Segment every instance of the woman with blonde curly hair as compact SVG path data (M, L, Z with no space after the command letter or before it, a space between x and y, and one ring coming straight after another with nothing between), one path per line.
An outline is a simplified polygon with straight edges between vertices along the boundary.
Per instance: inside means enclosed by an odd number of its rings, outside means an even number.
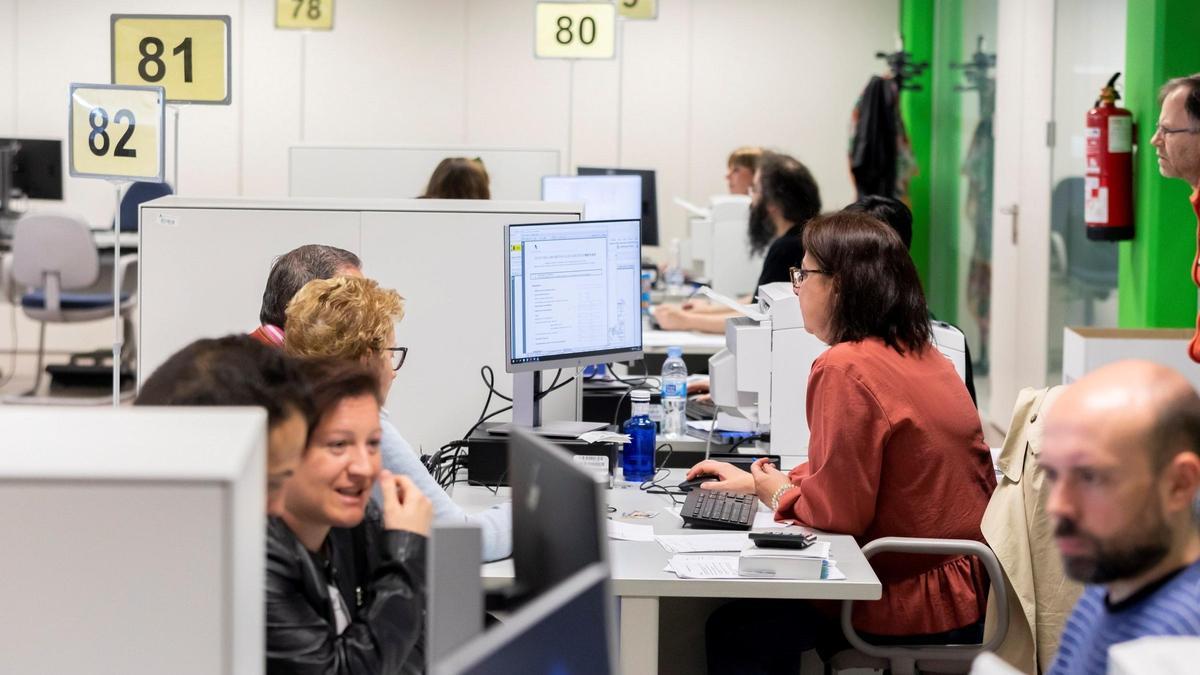
M284 348L287 353L301 357L327 357L365 363L377 369L380 377L381 400L385 400L395 378L407 355L407 348L395 346L395 324L404 317L403 299L395 290L382 288L373 280L359 277L342 276L310 281L287 304ZM420 490L433 502L436 523L472 523L482 527L484 559L495 560L511 555L512 537L511 505L507 503L473 515L466 514L441 487L425 467L416 453L391 422L386 409L380 408L381 450L384 467L396 474L409 476Z

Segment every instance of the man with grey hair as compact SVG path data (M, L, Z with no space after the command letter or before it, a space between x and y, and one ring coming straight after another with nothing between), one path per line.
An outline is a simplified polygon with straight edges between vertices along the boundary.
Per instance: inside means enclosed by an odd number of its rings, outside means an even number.
M1160 173L1165 177L1183 179L1192 188L1191 203L1197 215L1198 223L1197 240L1200 241L1200 73L1188 76L1171 79L1160 90L1161 110L1155 133L1151 140L1157 154ZM1197 331L1189 344L1189 355L1193 361L1200 362L1200 316L1197 316ZM1191 270L1193 281L1200 287L1200 246Z
M271 346L282 348L285 323L285 311L289 302L302 287L310 281L338 276L362 276L360 258L353 253L336 247L323 245L303 245L276 258L271 267L263 294L260 316L260 327L251 333L251 337Z
M1109 646L1149 636L1200 636L1200 523L1192 507L1200 489L1200 397L1185 377L1165 366L1143 361L1123 361L1100 368L1067 387L1047 413L1039 462L1049 488L1045 509L1054 521L1054 535L1067 575L1087 585L1065 626L1050 675L1106 674Z

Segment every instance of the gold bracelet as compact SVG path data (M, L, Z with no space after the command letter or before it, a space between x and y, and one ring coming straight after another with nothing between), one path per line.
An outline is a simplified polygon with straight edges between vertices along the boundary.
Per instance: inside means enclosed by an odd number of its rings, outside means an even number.
M778 510L780 500L785 492L797 486L789 483L786 483L778 488L772 495L770 505L773 512Z

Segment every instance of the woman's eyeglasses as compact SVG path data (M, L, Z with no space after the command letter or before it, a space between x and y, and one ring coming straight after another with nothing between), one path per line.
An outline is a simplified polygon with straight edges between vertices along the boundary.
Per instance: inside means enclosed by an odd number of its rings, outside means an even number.
M820 274L829 274L826 270L808 269L793 266L788 268L792 285L797 286L804 282L809 275Z
M407 356L408 351L408 347L390 347L385 349L385 351L390 352L390 361L394 371L398 371L403 366Z

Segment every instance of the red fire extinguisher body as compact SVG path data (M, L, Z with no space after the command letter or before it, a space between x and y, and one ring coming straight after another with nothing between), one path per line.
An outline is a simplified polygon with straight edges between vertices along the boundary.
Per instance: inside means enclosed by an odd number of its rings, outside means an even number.
M1088 111L1086 119L1086 163L1084 212L1088 238L1095 240L1131 240L1134 235L1133 206L1133 161L1132 148L1133 132L1132 115L1128 110L1117 107L1113 100L1102 100L1097 106Z

